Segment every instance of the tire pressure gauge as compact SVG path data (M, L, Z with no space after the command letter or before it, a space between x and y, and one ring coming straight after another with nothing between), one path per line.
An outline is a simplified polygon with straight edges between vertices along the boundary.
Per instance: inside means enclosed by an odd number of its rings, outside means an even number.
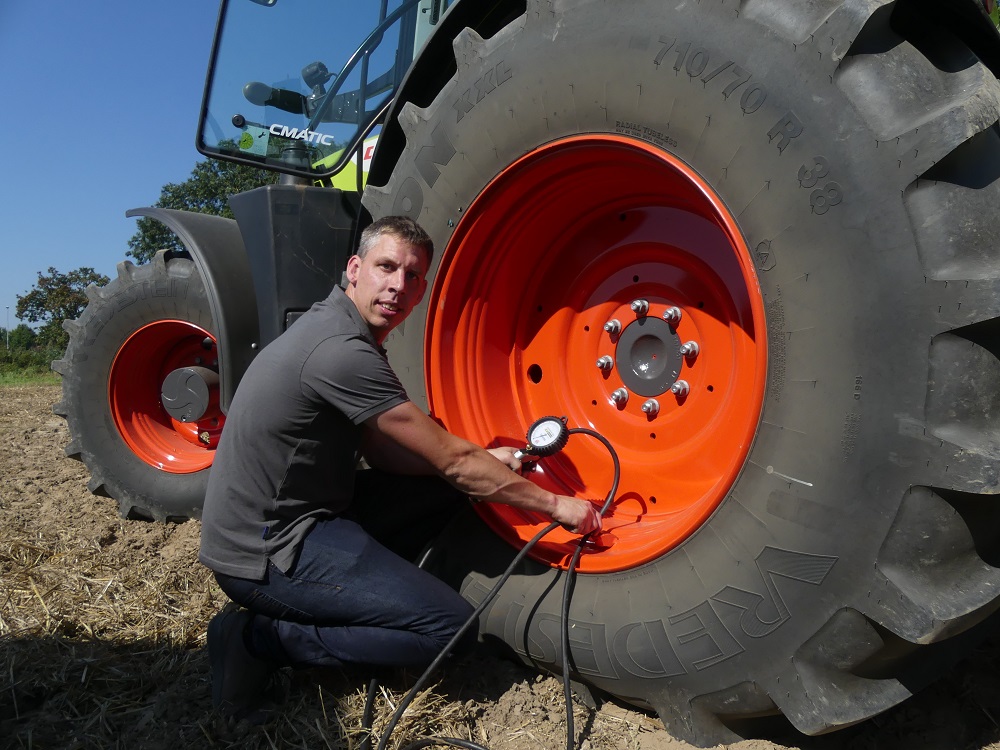
M549 416L541 418L533 423L528 430L527 434L528 448L530 455L541 457L551 456L564 448L567 442L569 434L565 418L561 418Z

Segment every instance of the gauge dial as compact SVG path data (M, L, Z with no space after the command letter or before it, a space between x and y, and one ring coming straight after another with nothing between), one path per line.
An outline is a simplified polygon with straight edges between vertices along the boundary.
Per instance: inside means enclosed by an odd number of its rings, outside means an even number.
M532 424L527 433L527 441L532 453L540 457L552 455L564 447L568 438L568 430L564 421L557 417L543 417Z

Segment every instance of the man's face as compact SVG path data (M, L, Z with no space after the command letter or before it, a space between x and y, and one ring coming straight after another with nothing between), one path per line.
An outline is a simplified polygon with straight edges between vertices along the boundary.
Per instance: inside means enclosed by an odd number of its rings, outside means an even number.
M402 322L420 301L426 289L427 255L423 250L389 234L379 236L363 259L356 255L349 260L347 268L348 287L346 291L369 326L378 343L382 343L390 331Z

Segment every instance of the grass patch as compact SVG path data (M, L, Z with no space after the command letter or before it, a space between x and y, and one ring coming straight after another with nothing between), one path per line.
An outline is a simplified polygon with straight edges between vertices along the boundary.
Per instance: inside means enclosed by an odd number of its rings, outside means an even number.
M30 386L35 385L39 386L58 385L61 381L60 376L53 372L41 372L33 370L10 370L8 371L0 371L0 387L9 386Z

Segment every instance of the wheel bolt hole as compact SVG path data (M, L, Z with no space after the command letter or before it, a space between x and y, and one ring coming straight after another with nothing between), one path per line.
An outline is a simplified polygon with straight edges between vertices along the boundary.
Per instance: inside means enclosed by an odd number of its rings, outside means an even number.
M528 367L527 372L528 377L531 382L537 384L541 381L543 374L542 368L538 364L533 364Z
M698 309L703 309L704 307L704 303L703 301L699 301L697 304Z
M636 275L634 276L633 277L633 282L637 282L639 281L639 277L640 276Z
M589 325L585 325L584 328L585 332L589 332L590 331L590 327Z
M656 439L656 433L654 432L649 434L651 439Z
M708 385L706 389L710 392L714 392L714 386L712 385Z
M596 406L598 402L596 401L598 400L592 400L592 402L591 402L593 406Z
M649 499L650 503L655 504L657 500L658 499L654 496L650 496Z

